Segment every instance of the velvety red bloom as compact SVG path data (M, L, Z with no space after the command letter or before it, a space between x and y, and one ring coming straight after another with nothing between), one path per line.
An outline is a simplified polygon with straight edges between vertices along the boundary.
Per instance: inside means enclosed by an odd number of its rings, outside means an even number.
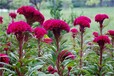
M16 13L12 12L8 14L10 15L9 16L13 19L15 19L17 15Z
M76 34L77 36L78 30L76 28L72 28L71 30L72 34L72 37L75 38Z
M27 20L27 23L31 24L30 25L35 22L40 22L38 23L42 24L44 20L44 16L37 10L33 7L31 6L23 6L19 8L18 7L17 13L24 15Z
M114 36L114 30L109 30L108 33L109 35Z
M48 72L52 74L53 74L58 71L55 69L50 65L49 67L48 65Z
M46 30L50 30L53 31L54 35L59 36L61 31L64 30L67 32L69 32L70 28L68 24L62 20L54 19L50 19L46 21L45 21L43 25L43 26Z
M40 27L36 27L34 30L35 37L39 39L42 38L43 38L44 35L48 33L47 32L44 28Z
M9 25L7 29L7 34L14 33L14 34L19 33L26 32L27 31L31 32L32 30L30 26L30 24L29 26L26 22L22 21L17 21L19 22L14 22L10 24Z
M98 32L93 32L94 37L98 37L99 36Z
M62 62L66 59L70 58L71 59L75 59L75 55L74 55L70 52L68 50L64 50L60 52L58 56L59 60Z
M9 64L10 59L9 58L6 54L0 54L0 62L3 62ZM0 64L0 67L3 67L3 64Z
M95 17L95 21L100 23L101 24L102 24L104 20L109 18L108 15L104 14L97 14Z
M3 17L0 16L0 23L1 25L3 23L3 19L2 21Z
M108 36L106 35L100 35L102 36L95 37L93 41L94 42L98 43L99 46L103 46L107 43L110 44L110 40Z
M74 20L74 27L76 25L80 25L80 31L84 31L85 26L86 27L90 28L90 25L91 21L88 17L84 16L81 16L77 18Z

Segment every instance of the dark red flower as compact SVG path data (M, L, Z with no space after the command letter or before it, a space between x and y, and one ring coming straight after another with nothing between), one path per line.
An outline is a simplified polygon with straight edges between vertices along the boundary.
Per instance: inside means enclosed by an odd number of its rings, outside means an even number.
M2 21L3 17L0 16L0 23L1 25L3 23L3 19Z
M17 15L16 13L12 12L8 14L10 15L9 16L13 19L15 19Z
M48 65L48 72L52 74L53 74L58 71L55 69L50 65L49 67Z
M107 43L110 44L110 40L108 36L106 35L101 35L99 36L94 38L93 42L99 43L98 44L99 46L103 46Z
M98 32L93 32L94 37L98 37L99 36Z
M69 66L67 67L69 72L70 72L70 71L72 68L73 67Z
M17 13L24 15L27 20L27 23L31 25L33 24L31 23L38 22L41 24L42 24L44 20L44 16L37 10L33 7L31 6L23 6L19 8L18 7Z
M60 52L58 56L59 59L62 63L65 59L72 58L70 59L75 59L75 55L74 55L70 52L68 50L64 50Z
M40 27L36 27L34 30L35 37L39 39L43 38L44 35L48 33L47 32L44 28Z
M59 36L61 31L64 30L67 32L69 32L70 28L68 24L62 20L54 19L50 19L46 21L45 21L43 25L43 26L46 30L50 30L53 31L54 35L56 34L56 37L58 35Z
M9 58L6 54L0 54L0 62L3 62L9 64L10 59ZM0 64L0 67L3 67L3 64Z
M109 30L108 33L110 36L114 36L114 30Z
M72 34L72 37L75 38L76 34L77 36L78 30L76 28L72 28L71 30Z
M81 16L77 18L74 20L74 27L76 25L80 25L80 31L84 31L85 26L86 27L90 28L90 25L91 21L88 17L84 16Z
M27 31L31 32L32 30L30 26L30 24L29 26L26 22L22 21L17 21L19 22L14 22L10 24L9 25L7 29L7 34L14 33L14 34L18 33L22 33Z
M101 24L102 24L104 20L109 18L108 15L104 14L97 14L95 17L95 21L100 23Z

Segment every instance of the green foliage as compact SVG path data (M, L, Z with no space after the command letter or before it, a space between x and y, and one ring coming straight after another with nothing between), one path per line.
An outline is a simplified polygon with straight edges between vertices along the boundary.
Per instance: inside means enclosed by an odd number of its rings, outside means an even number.
M93 6L98 5L100 2L100 0L87 0L86 3L86 5Z

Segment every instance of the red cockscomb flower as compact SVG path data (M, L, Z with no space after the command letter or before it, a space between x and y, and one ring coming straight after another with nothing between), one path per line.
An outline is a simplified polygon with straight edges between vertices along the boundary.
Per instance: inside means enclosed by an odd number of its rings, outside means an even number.
M100 23L101 24L102 24L104 20L109 18L108 15L104 14L97 14L95 17L95 21Z
M94 37L98 37L99 36L98 32L93 32Z
M59 37L61 31L64 30L68 32L69 32L70 28L68 24L65 22L61 20L55 19L50 19L46 21L45 21L43 25L43 26L46 30L50 30L53 31L54 35L56 34L57 36L57 33Z
M36 27L34 30L35 37L39 39L42 38L43 38L44 35L48 33L47 32L44 28L40 27Z
M93 41L94 42L98 43L98 45L104 47L104 46L106 43L110 44L110 40L108 36L106 35L100 35L102 36L95 37Z
M2 21L3 17L0 16L0 23L1 25L3 23L3 19Z
M80 31L84 31L85 26L86 27L90 28L90 25L91 21L88 17L84 16L81 16L77 18L74 20L74 27L76 25L80 25Z
M6 54L0 54L0 62L3 62L9 64L10 59L9 58ZM0 64L0 67L3 67L3 64Z
M9 16L13 19L15 19L17 15L16 13L12 12L8 14L10 15Z
M78 30L76 28L72 28L70 31L72 32L72 37L75 38L76 34L77 36Z
M27 20L27 23L31 25L33 24L31 23L38 22L41 24L42 24L44 20L44 16L37 10L33 7L31 6L24 6L20 7L17 11L17 13L24 15Z
M30 24L29 26L26 22L22 21L17 21L19 22L15 22L10 24L9 25L7 29L7 34L14 33L14 34L19 33L26 32L27 31L31 32L32 30L30 26Z
M75 59L75 55L74 55L70 52L68 50L64 50L60 52L58 56L59 59L62 63L65 59L72 58L70 59Z
M108 33L110 36L114 36L114 30L109 30Z
M58 71L55 69L50 65L49 67L48 65L48 72L52 74L53 74Z

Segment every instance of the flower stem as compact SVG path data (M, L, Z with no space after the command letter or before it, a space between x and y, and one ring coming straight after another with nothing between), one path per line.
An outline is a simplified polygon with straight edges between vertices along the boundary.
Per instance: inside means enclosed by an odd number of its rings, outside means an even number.
M81 46L80 55L80 70L82 67L82 62L83 50L83 32L81 32L81 44L80 48Z
M100 74L100 73L102 69L102 58L103 50L104 46L100 46L100 53L99 64L99 76Z
M103 26L101 22L100 25L100 35L102 35Z
M0 76L3 76L3 70L0 70Z
M38 57L41 57L41 50L40 39L38 39Z

